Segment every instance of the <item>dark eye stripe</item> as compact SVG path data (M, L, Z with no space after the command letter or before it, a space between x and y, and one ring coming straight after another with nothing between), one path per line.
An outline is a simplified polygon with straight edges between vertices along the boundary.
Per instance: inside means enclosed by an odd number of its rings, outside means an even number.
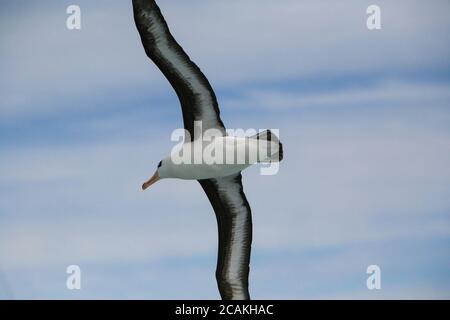
M162 163L162 160L161 160L158 165L158 168L161 167Z

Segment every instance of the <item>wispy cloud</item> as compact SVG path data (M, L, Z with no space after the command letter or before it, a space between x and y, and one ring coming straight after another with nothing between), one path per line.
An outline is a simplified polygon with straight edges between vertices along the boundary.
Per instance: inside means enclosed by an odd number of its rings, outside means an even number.
M388 82L369 86L362 86L341 88L336 90L330 90L315 92L308 92L257 90L252 90L244 93L242 97L223 101L224 105L237 108L270 108L274 109L316 107L326 107L330 106L337 107L365 107L370 106L381 107L391 106L426 107L431 104L434 107L438 106L445 107L450 106L450 85L447 83L410 83Z
M405 112L381 114L366 118L364 111L354 111L355 117L321 116L319 122L285 120L281 138L286 146L286 158L278 175L274 177L260 177L254 169L246 173L246 190L255 214L255 246L259 249L294 249L420 237L450 236L450 226L448 222L450 179L450 132L437 124L450 116L446 111L425 113L429 118L422 117L422 109L405 108ZM73 259L85 261L132 259L137 260L176 256L185 253L213 253L216 247L215 222L209 203L196 182L164 181L148 193L139 192L139 185L169 148L171 142L161 137L156 144L146 140L130 142L124 137L123 143L115 141L69 146L53 146L6 151L2 163L2 207L5 212L0 253L5 266L42 264ZM273 184L286 191L274 194ZM56 251L57 255L50 260L46 253ZM178 202L172 201L175 194Z
M450 67L450 54L446 39L450 24L445 14L449 2L439 1L432 7L420 1L382 1L378 4L383 8L383 29L377 33L369 32L365 26L365 9L370 2L350 1L339 3L324 1L301 2L289 0L281 4L270 1L246 0L221 2L193 1L173 1L160 3L175 36L205 72L215 87L237 89L245 84L262 82L267 83L289 79L329 78L345 74L364 74L369 77L378 74L408 75L412 70L430 70L436 72ZM81 1L84 28L80 31L68 31L65 27L65 6L46 1L38 8L28 4L35 10L25 10L26 6L14 6L9 10L2 11L2 23L3 37L1 55L2 74L0 78L2 100L0 111L1 117L35 114L60 113L66 110L80 110L91 107L93 102L108 96L160 95L170 88L162 76L144 55L132 18L131 4L127 2L96 3Z

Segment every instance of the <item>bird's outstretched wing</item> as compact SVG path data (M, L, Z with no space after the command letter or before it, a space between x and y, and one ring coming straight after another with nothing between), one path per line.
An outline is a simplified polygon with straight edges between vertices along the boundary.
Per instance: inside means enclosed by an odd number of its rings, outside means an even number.
M210 84L207 79L195 63L191 61L180 45L176 41L171 34L164 18L159 8L154 0L133 0L134 19L142 41L145 51L149 58L153 61L166 77L176 92L181 104L185 129L190 133L192 141L194 138L194 121L202 121L202 132L208 129L218 129L225 136L225 129L219 113L218 103L214 92Z
M209 82L202 72L192 61L172 36L157 4L152 0L133 0L134 18L146 53L149 57L158 67L169 81L176 92L181 104L185 129L191 134L191 141L194 137L194 121L202 121L202 130L217 129L225 136L225 129L221 119L216 96ZM199 180L212 205L217 217L219 233L219 250L216 274L220 293L223 299L249 299L248 280L252 233L251 210L243 190L241 173L231 176L212 179Z
M233 175L214 179L199 180L212 205L215 212L218 224L219 238L219 245L218 260L216 272L216 276L221 297L226 300L246 300L250 299L248 288L248 281L250 257L252 237L252 225L251 210L243 190L241 173Z

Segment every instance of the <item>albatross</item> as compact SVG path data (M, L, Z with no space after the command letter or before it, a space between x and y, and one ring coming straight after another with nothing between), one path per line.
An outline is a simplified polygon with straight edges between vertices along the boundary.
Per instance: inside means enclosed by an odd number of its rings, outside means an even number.
M142 190L146 189L161 179L170 178L197 180L206 194L214 210L218 225L218 258L216 272L216 278L221 298L225 300L246 300L250 299L248 278L252 237L252 222L251 209L243 190L241 171L255 163L282 161L282 146L277 137L269 129L248 137L237 137L229 136L221 119L216 96L209 82L197 65L193 62L171 34L167 24L155 0L133 0L134 19L146 54L165 76L177 94L181 105L185 134L184 141L175 153L192 160L192 150L204 150L212 146L216 153L231 161L186 161L182 162L176 161L173 152L158 163L155 174L142 185ZM236 161L238 157L245 161ZM200 134L198 129L200 123Z

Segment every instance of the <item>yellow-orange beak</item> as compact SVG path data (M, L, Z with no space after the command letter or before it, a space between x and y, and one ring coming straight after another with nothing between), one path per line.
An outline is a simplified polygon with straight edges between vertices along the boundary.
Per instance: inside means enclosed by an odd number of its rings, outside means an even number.
M144 190L146 189L159 180L160 180L160 178L157 171L156 171L154 175L142 185L142 190Z

